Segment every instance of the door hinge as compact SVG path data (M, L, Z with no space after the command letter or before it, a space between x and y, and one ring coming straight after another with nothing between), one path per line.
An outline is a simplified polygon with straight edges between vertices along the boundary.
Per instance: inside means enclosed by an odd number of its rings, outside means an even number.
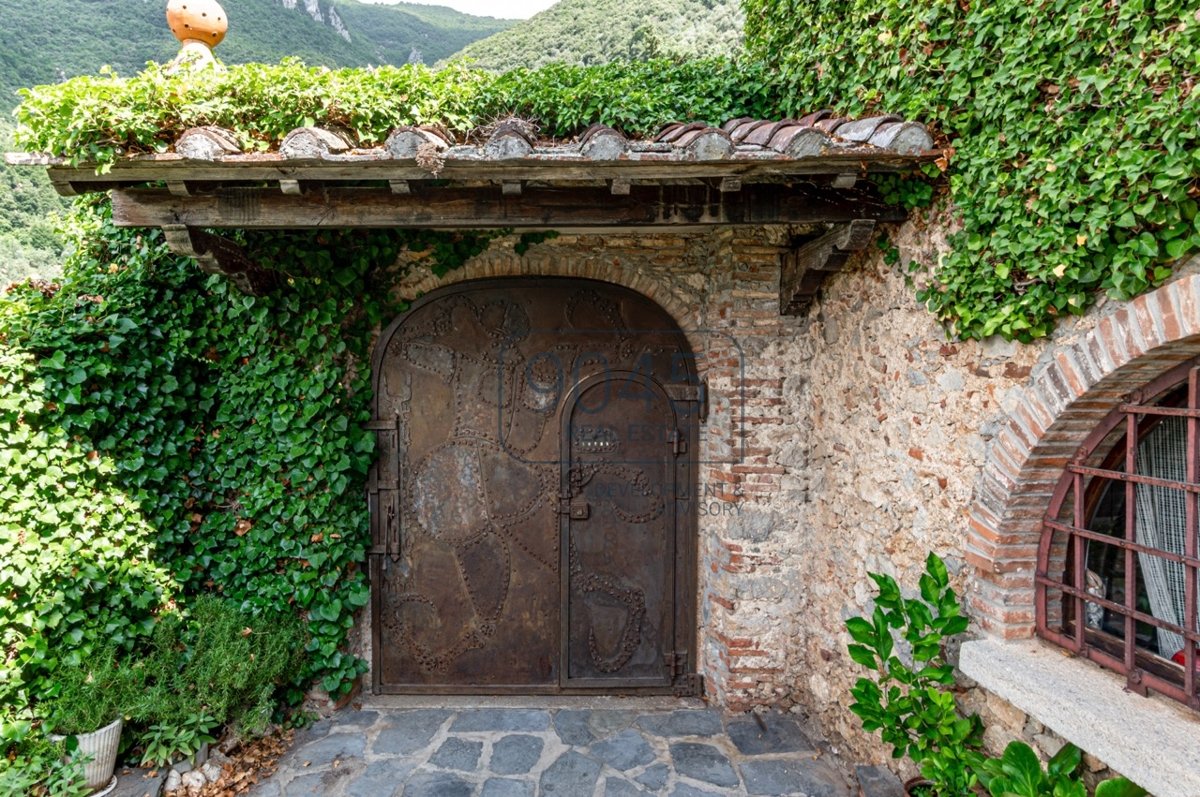
M679 429L673 429L668 436L671 446L673 454L677 456L687 452L687 441Z
M706 381L702 380L695 384L671 384L663 386L671 400L676 403L688 403L696 405L695 409L699 422L706 422L708 411L708 389Z
M688 697L701 696L703 692L703 677L697 673L690 672L689 662L690 658L686 651L674 651L666 656L674 695L678 697Z
M688 668L688 661L689 657L687 651L673 651L667 654L666 659L671 678L673 682L685 674Z

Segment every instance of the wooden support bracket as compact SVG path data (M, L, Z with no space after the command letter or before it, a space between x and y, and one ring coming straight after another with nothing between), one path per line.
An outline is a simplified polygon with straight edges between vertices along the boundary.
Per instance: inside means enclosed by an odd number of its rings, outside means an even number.
M228 277L241 292L253 296L262 296L277 287L280 275L272 270L256 266L245 254L240 246L229 240L186 225L171 224L161 226L168 246L174 254L194 258L203 271Z
M864 249L871 240L875 227L875 220L857 219L839 226L820 236L803 242L784 255L780 280L780 315L799 315L810 305L815 298L827 274L841 270L852 252Z

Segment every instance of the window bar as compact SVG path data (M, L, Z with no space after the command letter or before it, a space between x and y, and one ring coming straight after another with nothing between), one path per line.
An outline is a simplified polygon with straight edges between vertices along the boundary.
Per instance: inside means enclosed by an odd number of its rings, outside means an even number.
M1125 605L1114 602L1087 592L1078 590L1070 584L1063 582L1056 582L1051 579L1038 576L1038 579L1059 589L1067 596L1073 597L1077 595L1083 599L1097 604L1115 612L1123 614L1126 610ZM1185 626L1162 620L1153 615L1140 611L1136 611L1133 616L1135 621L1140 621L1188 638L1195 642L1200 643L1200 633L1188 630ZM1090 646L1088 652L1089 656L1097 650L1097 646Z
M1081 597L1086 588L1086 540L1073 534L1070 538L1073 554L1073 581L1076 592L1074 596L1075 649L1077 653L1083 653L1086 639L1086 613L1085 600ZM1074 525L1081 528L1086 523L1082 473L1074 473L1073 478L1073 508Z
M1137 553L1142 553L1154 555L1165 560L1179 564L1190 564L1200 569L1200 559L1191 559L1182 554L1175 554L1171 552L1149 546L1088 529L1084 528L1078 528L1070 524L1050 519L1044 519L1043 524L1051 529L1083 537L1088 540L1104 543L1123 550L1130 549Z
M1189 492L1185 497L1185 555L1196 557L1200 528L1198 524L1198 495ZM1192 708L1200 708L1200 700L1196 688L1196 646L1189 638L1184 637L1184 691ZM1192 563L1184 563L1185 591L1184 625L1189 629L1197 628L1197 569ZM1199 480L1197 442L1198 424L1196 415L1189 415L1186 422L1187 430L1187 450L1186 477L1188 482L1195 483ZM1188 384L1188 408L1195 409L1200 403L1200 367L1194 367L1189 371Z
M1146 688L1141 682L1140 674L1137 670L1135 654L1136 641L1137 581L1136 558L1133 549L1127 547L1124 552L1125 568L1124 657L1124 666L1128 686L1146 696ZM1136 484L1131 481L1125 481L1125 537L1127 542L1136 543ZM1132 475L1136 473L1136 450L1138 438L1137 416L1129 412L1126 416L1126 444L1125 473Z

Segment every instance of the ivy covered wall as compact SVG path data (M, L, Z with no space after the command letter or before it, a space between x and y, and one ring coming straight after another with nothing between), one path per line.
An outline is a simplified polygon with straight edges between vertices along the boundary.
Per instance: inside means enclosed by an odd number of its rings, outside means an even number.
M114 229L106 200L80 202L69 234L76 248L60 282L13 285L0 306L0 465L6 473L0 487L0 593L0 706L50 693L55 668L85 660L96 645L111 642L134 652L164 609L210 591L256 611L308 614L307 668L295 678L298 686L316 678L332 694L344 692L366 665L342 649L354 612L368 601L368 585L360 568L368 538L362 489L374 452L374 436L363 428L371 410L367 360L372 333L382 318L400 309L389 297L390 269L402 247L426 252L442 269L483 249L489 236L438 236L392 232L246 235L247 252L289 275L284 290L257 300L237 293L225 279L202 274L192 261L170 255L158 231Z
M1135 296L1162 282L1184 255L1200 250L1200 89L1200 12L1187 0L1100 2L1073 0L962 2L952 0L746 0L748 48L775 68L787 113L827 106L849 113L893 112L940 126L947 147L948 189L964 227L946 258L926 265L930 278L920 298L957 336L979 338L995 335L1026 340L1049 334L1059 316L1082 313L1102 291L1120 299Z

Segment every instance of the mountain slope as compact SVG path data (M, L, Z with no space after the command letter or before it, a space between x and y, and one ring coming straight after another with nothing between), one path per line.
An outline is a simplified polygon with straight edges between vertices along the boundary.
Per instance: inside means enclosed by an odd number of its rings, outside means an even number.
M441 60L468 43L513 25L512 21L468 16L447 8L409 4L374 6L346 0L222 0L232 22L229 37L216 50L218 58L228 63L255 61L276 62L287 56L297 56L310 64L334 67ZM175 56L179 47L165 23L165 0L0 0L0 29L7 34L0 50L0 149L11 149L8 109L17 104L16 89L98 71L105 63L124 75L139 72L147 61L166 62ZM43 170L0 165L0 295L7 282L31 274L48 276L56 272L63 248L47 215L67 205L54 192Z
M586 65L621 59L640 60L660 56L698 56L730 54L740 49L744 18L738 0L562 0L554 6L506 30L466 46L453 59L468 58L485 69L504 70L520 67L537 67L552 62Z
M430 63L448 56L466 44L511 26L512 21L468 16L445 8L432 8L410 4L375 6L347 0L224 0L231 24L229 36L217 49L218 58L229 63L255 61L276 62L285 56L298 56L311 65L344 66L408 62L414 54ZM166 62L179 50L165 23L165 0L37 0L0 0L0 30L10 31L0 52L0 88L7 94L17 87L52 82L69 76L93 72L107 63L124 75L139 71L147 60Z

